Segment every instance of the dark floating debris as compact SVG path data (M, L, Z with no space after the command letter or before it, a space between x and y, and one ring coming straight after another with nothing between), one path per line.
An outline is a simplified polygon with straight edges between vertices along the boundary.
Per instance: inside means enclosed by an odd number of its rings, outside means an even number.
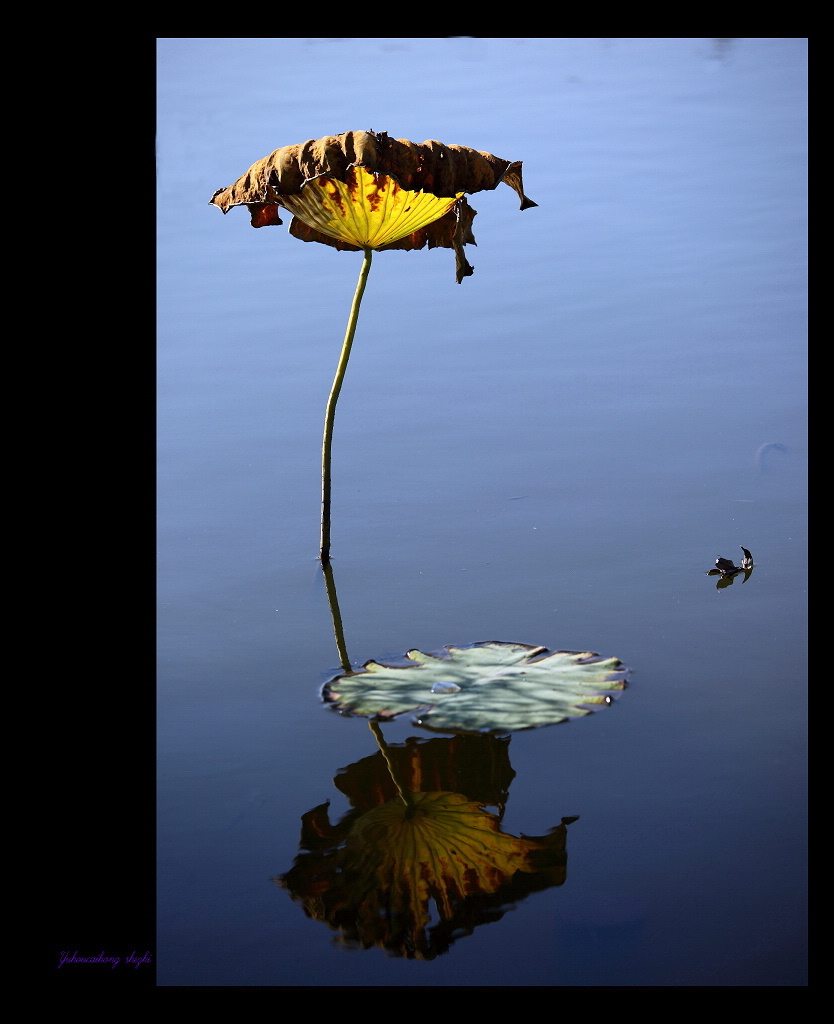
M732 560L720 557L715 560L715 568L708 571L706 575L719 575L723 578L717 583L719 588L730 585L737 574L744 573L745 577L742 583L746 581L752 573L754 566L752 554L748 549L740 546L744 556L740 566L736 566Z

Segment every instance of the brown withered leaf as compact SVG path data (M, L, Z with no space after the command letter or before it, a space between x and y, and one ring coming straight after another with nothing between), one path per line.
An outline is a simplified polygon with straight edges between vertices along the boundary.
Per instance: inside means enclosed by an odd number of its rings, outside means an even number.
M405 139L390 139L386 132L355 131L283 147L252 165L235 183L214 193L210 202L225 213L234 206L247 205L254 228L281 224L279 207L288 205L283 198L298 195L309 181L324 177L348 183L352 167L361 167L374 174L392 177L402 188L415 192L428 192L442 199L494 189L503 181L519 195L521 210L538 205L523 194L522 163L504 160L489 153L431 140L418 144ZM463 252L463 245L476 244L471 227L476 213L461 196L453 210L423 228L378 249L416 249L440 247L455 249L458 282L474 273ZM358 251L361 247L325 234L293 215L289 233L303 241L315 241L342 250Z

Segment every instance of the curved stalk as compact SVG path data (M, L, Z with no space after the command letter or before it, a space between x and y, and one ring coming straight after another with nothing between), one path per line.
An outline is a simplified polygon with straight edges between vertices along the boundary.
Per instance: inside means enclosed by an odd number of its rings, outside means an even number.
M330 554L331 456L333 427L337 402L347 366L358 319L359 310L372 259L372 249L365 247L364 257L351 309L346 332L335 377L327 403L322 448L322 503L320 559L323 564L329 562Z
M400 798L410 812L406 817L413 816L414 800L404 781L398 777L388 752L388 746L384 739L382 732L377 722L371 719L368 724L377 742L378 746Z
M342 668L347 672L351 672L351 665L346 646L341 616L336 591L332 567L328 561L323 561L321 567L323 572L337 647Z

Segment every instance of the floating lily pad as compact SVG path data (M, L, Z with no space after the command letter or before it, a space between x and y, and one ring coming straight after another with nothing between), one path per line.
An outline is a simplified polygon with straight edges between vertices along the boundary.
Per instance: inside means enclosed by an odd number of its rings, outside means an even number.
M344 713L390 719L407 712L420 712L415 724L443 732L508 732L553 724L591 713L597 707L611 702L612 694L625 688L628 671L617 658L603 658L591 652L551 651L543 647L503 642L483 642L462 647L448 646L441 651L428 654L415 650L409 651L404 665L387 665L369 660L362 669L341 674L326 684L322 692L323 700Z

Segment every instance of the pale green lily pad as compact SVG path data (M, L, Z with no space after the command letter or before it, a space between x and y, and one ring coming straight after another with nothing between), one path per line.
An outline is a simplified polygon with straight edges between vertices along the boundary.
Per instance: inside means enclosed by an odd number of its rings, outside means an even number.
M389 719L410 711L420 712L415 723L437 731L478 733L515 731L548 725L589 714L599 706L610 703L614 693L625 688L628 671L617 658L603 658L591 652L551 651L543 647L504 642L484 642L462 647L450 646L429 655L416 650L408 651L406 664L397 666L368 661L362 669L341 674L325 685L321 697L340 712Z

